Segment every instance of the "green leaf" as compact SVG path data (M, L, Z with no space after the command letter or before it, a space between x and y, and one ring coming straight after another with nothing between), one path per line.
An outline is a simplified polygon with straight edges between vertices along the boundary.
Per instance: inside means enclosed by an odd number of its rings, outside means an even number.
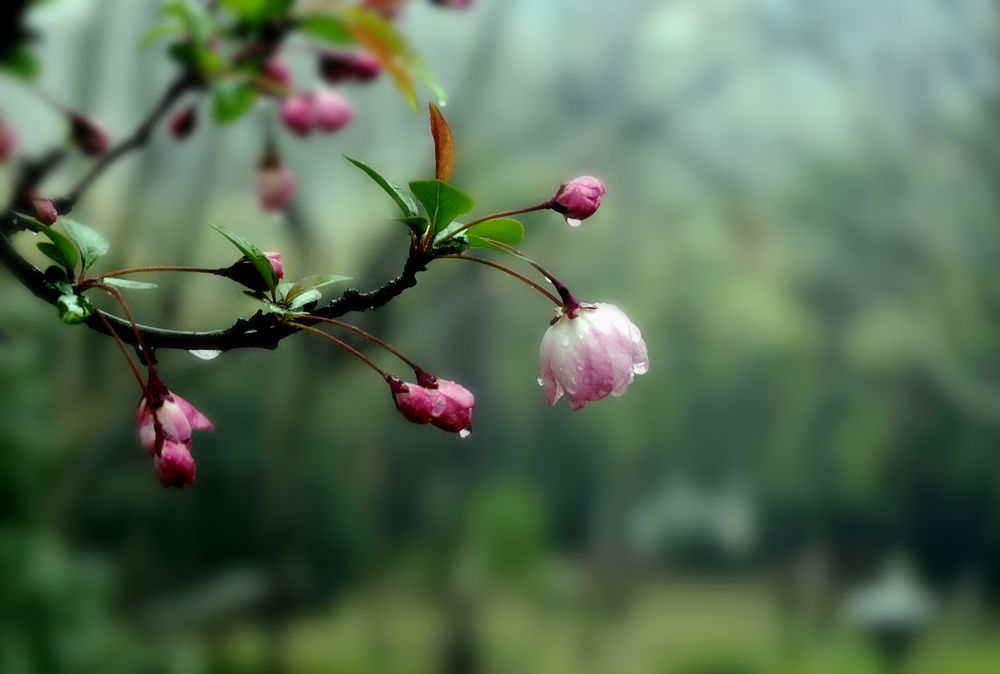
M418 209L416 203L411 195L389 181L374 169L362 162L345 155L346 159L363 171L387 193L396 203L405 217L411 218L418 215Z
M216 86L213 93L213 112L216 122L220 124L226 124L234 122L252 108L257 98L257 90L246 82L239 83L227 83Z
M349 45L355 42L354 37L347 25L341 20L333 16L316 14L300 17L298 24L298 29L301 33L325 42L338 45Z
M198 44L205 44L214 33L214 25L211 17L203 6L196 0L174 0L165 5L161 11L162 15L168 17L176 17L190 34L194 42Z
M50 259L62 267L72 269L73 265L71 261L66 259L62 250L57 246L49 242L44 242L37 244L38 249Z
M154 289L158 287L156 284L131 280L117 277L108 277L100 279L100 281L105 284L122 288L127 289L143 290L148 289Z
M94 309L90 302L85 298L72 293L68 293L60 296L57 300L57 307L61 320L65 323L71 325L79 324L84 322L94 313Z
M426 210L434 233L436 234L451 224L458 216L472 211L475 205L474 201L469 195L449 184L438 180L422 180L409 182L410 189Z
M79 258L76 245L67 236L56 230L42 223L35 218L25 214L15 212L16 216L27 223L30 229L34 231L43 233L48 237L52 244L59 249L61 257L65 260L67 269L71 275ZM52 256L46 253L50 258Z
M140 48L145 49L166 38L178 36L184 33L184 28L182 24L172 19L163 21L152 26L143 34L139 41Z
M84 270L88 269L101 257L108 253L110 246L107 240L97 231L72 219L61 217L59 222L73 241L80 252Z
M41 68L37 59L27 46L23 44L19 44L10 49L7 53L5 57L0 63L0 69L4 70L15 76L24 80L34 80L38 75Z
M241 19L255 23L261 22L273 17L287 12L294 0L221 0L222 6Z
M284 297L285 303L291 305L301 295L335 283L351 280L350 277L333 274L319 275L309 276L299 280L285 293Z
M236 246L251 263L264 280L268 288L272 290L275 288L277 281L272 264L261 251L243 236L224 227L213 224L211 226Z
M514 219L502 218L485 221L470 228L466 233L471 247L486 248L493 250L504 250L503 248L492 244L487 239L511 245L516 245L522 242L525 236L525 229L523 223Z
M317 289L310 289L298 295L287 305L289 310L293 311L302 308L310 303L319 301L322 297L322 293Z
M458 216L472 211L475 205L474 200L467 194L447 183L437 180L410 181L409 187L418 200L422 203L429 217L435 235L453 222Z

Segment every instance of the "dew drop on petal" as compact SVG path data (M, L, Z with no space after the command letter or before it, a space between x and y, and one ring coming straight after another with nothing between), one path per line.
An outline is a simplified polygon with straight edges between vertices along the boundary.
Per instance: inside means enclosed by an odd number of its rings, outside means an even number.
M569 226L574 227L578 227L582 224L582 220L570 218L567 218L566 221Z
M202 360L210 361L215 359L222 355L222 351L216 350L190 350L189 353L194 356Z
M647 374L649 367L648 363L638 363L633 366L633 370L635 374L642 375Z
M538 385L540 386L544 386L543 378L539 377L536 380Z
M471 435L471 431L468 429L461 429L459 432L459 437L463 439L467 438Z

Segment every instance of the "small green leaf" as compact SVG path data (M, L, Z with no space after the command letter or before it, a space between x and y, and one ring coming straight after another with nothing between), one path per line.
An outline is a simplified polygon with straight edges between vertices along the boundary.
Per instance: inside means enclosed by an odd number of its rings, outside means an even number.
M57 300L57 307L61 320L68 325L76 325L84 322L93 314L94 309L90 302L85 298L72 293L68 293L60 296Z
M300 295L336 283L350 280L350 277L332 274L326 275L315 275L298 280L284 295L285 302L291 306Z
M310 289L296 296L288 305L288 309L294 311L303 307L310 303L319 301L322 297L322 293L317 289Z
M418 215L418 211L417 206L411 195L389 181L374 169L362 162L345 155L346 159L363 171L375 182L396 202L404 216L409 217L414 217Z
M127 289L143 290L148 289L154 289L158 287L156 284L131 280L117 277L108 277L100 279L100 281L105 284L122 288Z
M163 21L152 26L143 34L139 41L140 48L145 49L166 38L178 36L184 33L184 28L182 24L173 19Z
M439 180L425 180L409 182L409 187L418 200L422 203L429 217L435 235L449 225L458 216L472 211L475 205L474 201L470 196L451 185Z
M60 251L61 257L65 260L67 269L72 273L79 258L76 245L67 236L56 230L42 223L33 217L22 213L15 212L16 216L28 224L29 228L34 231L44 233L49 239Z
M257 90L246 82L239 83L226 83L216 86L213 93L213 112L216 122L220 124L228 124L237 120L252 108L257 98Z
M73 241L80 252L84 270L88 269L101 257L108 253L110 246L107 240L97 231L72 219L61 217L59 222Z
M30 49L24 44L19 44L10 49L2 61L0 61L0 69L8 72L16 77L26 80L34 80L38 75L41 68L37 59Z
M295 0L221 0L222 6L241 19L249 22L258 23L287 12Z
M351 32L342 20L329 15L308 15L300 18L298 22L298 29L301 33L325 42L338 45L350 45L355 41Z
M65 258L62 249L55 245L49 242L44 242L37 244L38 249L50 259L62 267L72 269L73 266L71 262Z
M496 241L510 245L516 245L522 242L525 236L525 227L519 220L504 218L489 220L474 226L466 232L471 247L486 248L494 250L503 250L503 248L492 244L489 240Z
M272 290L275 288L277 281L272 264L261 251L243 236L224 227L213 224L211 226L236 246L251 263L264 280L268 288Z

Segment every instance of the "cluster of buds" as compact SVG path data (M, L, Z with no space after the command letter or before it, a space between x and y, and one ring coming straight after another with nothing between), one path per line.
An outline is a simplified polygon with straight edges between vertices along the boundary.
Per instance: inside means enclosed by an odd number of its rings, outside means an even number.
M140 441L143 447L153 459L158 478L163 486L180 488L194 484L196 476L196 466L192 451L193 445L192 432L196 430L210 430L214 428L212 422L192 405L164 385L155 372L151 372L144 397L140 401L137 411L137 419Z
M280 108L280 116L286 127L296 135L307 136L315 130L326 133L334 133L342 129L352 121L354 116L354 108L348 99L333 90L320 88L313 91L296 93L284 99Z

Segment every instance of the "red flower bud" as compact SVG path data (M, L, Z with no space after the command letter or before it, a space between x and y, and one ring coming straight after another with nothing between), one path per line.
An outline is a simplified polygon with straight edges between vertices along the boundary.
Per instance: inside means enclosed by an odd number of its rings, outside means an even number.
M154 465L162 486L182 487L195 483L195 462L191 452L192 446L192 430L210 430L214 427L211 421L184 399L168 390L154 375L150 379L148 388L152 402L144 398L140 401L137 411L137 419L141 444L154 459Z
M187 444L177 443L168 441L163 443L161 453L154 457L154 466L158 477L162 486L181 488L195 484L196 466L194 458Z
M299 93L287 97L282 101L279 112L282 121L289 130L300 136L307 136L313 129L312 95L308 93Z
M329 133L337 132L350 123L354 116L354 109L350 102L343 96L330 90L319 89L312 97L312 119L315 126L322 131Z
M70 133L71 139L83 153L93 156L104 154L108 149L110 142L109 137L105 129L95 121L85 116L77 114L70 114Z
M282 58L275 56L268 60L264 65L262 69L262 76L269 86L285 91L292 85L292 74L286 62Z
M7 162L15 154L18 144L18 137L13 128L0 118L0 164Z
M594 214L599 208L603 197L607 191L604 185L599 179L589 176L584 176L575 179L561 186L555 196L552 208L564 215L571 226L578 226L581 222Z
M375 80L381 74L381 66L378 60L369 54L362 52L352 52L329 49L321 53L318 63L320 74L327 83L336 84L351 80L363 82L369 82Z
M290 203L295 193L295 179L290 169L275 156L267 156L262 161L258 172L257 185L258 196L261 207L268 211L284 211Z
M471 392L453 381L438 379L438 388L431 392L436 393L435 402L431 423L445 431L459 433L462 437L466 437L471 433L472 423L472 414L475 404L475 397Z
M34 210L36 219L43 224L51 226L55 223L59 215L52 201L41 197L32 197L31 200Z
M404 382L392 377L388 381L397 408L409 421L419 424L427 424L431 422L435 401L435 397L429 389L414 383Z
M269 289L254 265L246 257L242 257L232 265L224 270L224 276L253 290L263 291ZM284 276L283 266L281 262L282 254L277 252L264 252L265 256L271 264L277 281L280 282Z
M193 132L197 125L197 118L196 107L192 105L176 112L169 120L169 126L171 133L177 140L181 140L185 139Z

